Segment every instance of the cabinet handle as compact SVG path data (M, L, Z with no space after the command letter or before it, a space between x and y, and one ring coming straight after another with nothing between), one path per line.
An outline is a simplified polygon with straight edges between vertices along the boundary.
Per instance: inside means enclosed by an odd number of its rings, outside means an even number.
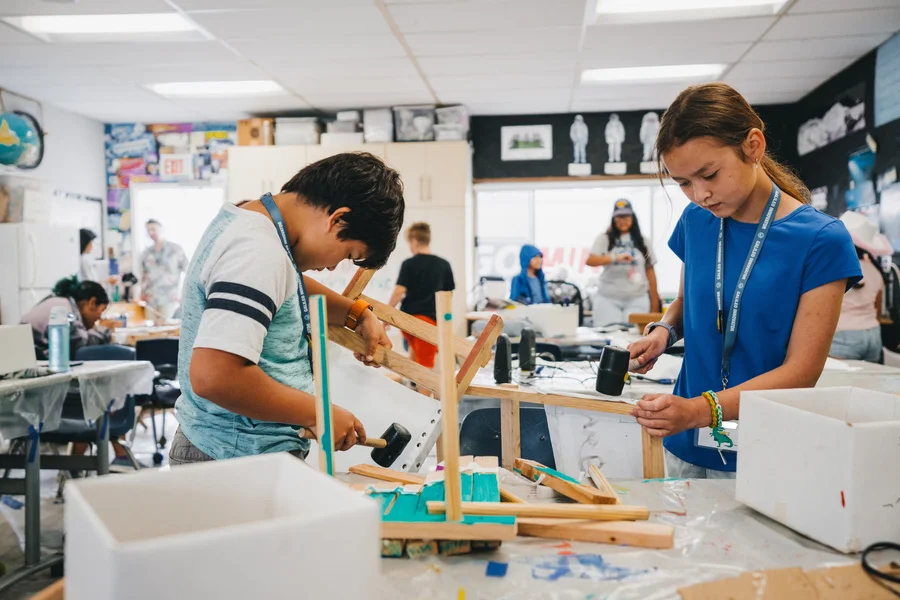
M419 180L420 186L420 191L419 195L420 197L420 201L425 201L426 197L425 198L424 187L424 177L420 175Z
M433 201L432 190L432 180L431 176L427 176L428 184L428 200L429 202Z

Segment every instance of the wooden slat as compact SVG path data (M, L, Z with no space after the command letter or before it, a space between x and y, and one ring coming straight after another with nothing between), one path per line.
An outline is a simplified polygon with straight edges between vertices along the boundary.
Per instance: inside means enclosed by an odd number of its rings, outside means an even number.
M636 506L594 505L574 504L544 504L528 503L524 504L481 502L462 502L463 513L467 515L527 517L594 520L603 521L646 520L650 517L648 507ZM435 501L427 501L428 513L435 514L445 513L446 508L445 502Z
M407 484L421 484L425 483L426 476L398 471L373 465L363 464L350 466L349 472L359 475L383 481ZM500 490L501 500L507 502L520 503L524 503L525 501L501 485Z
M502 464L504 468L511 470L514 466L515 461L521 454L520 417L520 410L519 401L514 398L500 399L501 451Z
M365 269L360 267L354 275L341 295L351 299L357 299L362 293L374 275L376 271L372 269Z
M542 484L575 501L582 504L616 504L613 500L593 488L577 483L573 483L546 471L541 471L538 467L547 468L538 463L517 458L515 462L515 468L521 472L523 476L534 481L540 480Z
M661 478L665 477L664 451L662 438L648 434L646 429L642 427L642 449L643 469L644 477L650 479Z
M360 297L372 306L376 315L380 320L433 345L437 346L437 327L405 313L362 294ZM466 360L474 347L473 343L457 336L454 340L454 351L457 357L462 361Z
M600 470L596 465L591 464L588 467L589 476L600 492L602 494L613 500L612 504L622 504L621 499L614 489Z
M459 465L458 402L455 368L455 356L453 351L452 292L437 292L435 297L438 337L438 362L440 378L440 388L442 419L442 439L447 522L458 522L462 520L461 504L462 504Z
M469 524L447 521L449 522L381 522L381 538L386 539L419 539L442 540L501 540L506 541L515 539L517 532L517 524L507 525L488 523Z
M503 328L503 320L495 314L488 322L456 376L458 393L460 397L464 394L480 368L488 363L492 355L492 349Z
M466 394L479 397L506 399L514 399L519 401L560 406L620 415L630 415L634 407L628 403L575 397L558 394L541 393L533 389L518 387L509 387L492 384L477 384L468 386Z
M327 351L328 346L327 309L324 296L318 295L310 298L311 302L311 315L314 378L315 382L316 404L316 419L317 427L316 436L318 441L319 467L319 472L334 476L334 454L333 413L331 400Z
M674 527L658 523L623 521L598 522L585 520L526 518L517 519L519 535L532 537L611 544L622 544L637 547L661 549L671 549L674 544Z
M433 371L412 361L397 353L379 346L376 350L374 357L375 362L394 372L407 378L439 395L439 383L437 374ZM355 352L365 354L367 350L365 340L358 334L344 327L333 325L329 329L330 338L338 344Z

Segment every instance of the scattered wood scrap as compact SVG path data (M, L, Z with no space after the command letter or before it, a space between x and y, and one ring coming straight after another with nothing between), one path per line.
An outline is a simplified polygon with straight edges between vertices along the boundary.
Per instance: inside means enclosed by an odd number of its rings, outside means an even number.
M584 504L616 504L617 496L608 493L583 484L565 474L545 466L538 462L517 458L515 462L515 470L531 481L538 482L577 502Z

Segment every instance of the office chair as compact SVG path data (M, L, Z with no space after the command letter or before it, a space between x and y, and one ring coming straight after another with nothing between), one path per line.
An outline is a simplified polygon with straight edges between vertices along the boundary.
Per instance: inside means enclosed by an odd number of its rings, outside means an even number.
M460 455L493 456L501 457L501 441L500 408L480 408L466 415L460 428ZM520 406L520 424L521 458L535 461L554 469L556 465L544 406Z
M154 465L162 464L163 456L160 450L164 449L167 442L165 435L165 420L167 411L174 408L175 404L181 393L177 371L179 338L153 338L155 339L139 340L135 345L136 359L151 362L156 370L154 381L153 392L148 396L141 397L142 405L142 411L149 410L151 417L152 429L156 447L153 457ZM156 410L162 410L162 430L158 436L155 419Z
M551 303L566 306L574 304L578 306L578 326L583 326L584 320L583 298L580 290L576 284L560 280L549 280L547 284L551 300Z

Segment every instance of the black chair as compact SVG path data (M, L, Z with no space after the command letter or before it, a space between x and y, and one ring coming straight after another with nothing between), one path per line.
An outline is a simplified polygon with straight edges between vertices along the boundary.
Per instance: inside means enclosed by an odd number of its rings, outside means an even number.
M549 354L555 362L560 362L565 359L562 347L556 344L541 342L536 342L535 346L536 356L546 359ZM518 342L511 344L511 351L514 355L518 353L519 346Z
M179 338L154 338L156 339L139 340L135 347L137 360L152 362L156 370L152 395L141 397L142 410L149 410L151 417L152 429L156 447L153 457L154 464L158 465L162 463L163 456L160 450L164 449L167 442L165 435L165 425L166 411L174 408L176 400L180 397L181 393L177 371ZM162 430L158 436L155 419L156 410L162 410Z
M460 453L464 455L501 457L502 448L501 439L500 408L480 408L466 415L460 429ZM521 406L520 413L521 458L533 460L553 469L556 467L545 409L541 406Z
M583 298L580 290L576 284L560 280L549 280L547 284L550 297L553 304L568 306L573 304L578 306L578 325L582 326L584 322Z

